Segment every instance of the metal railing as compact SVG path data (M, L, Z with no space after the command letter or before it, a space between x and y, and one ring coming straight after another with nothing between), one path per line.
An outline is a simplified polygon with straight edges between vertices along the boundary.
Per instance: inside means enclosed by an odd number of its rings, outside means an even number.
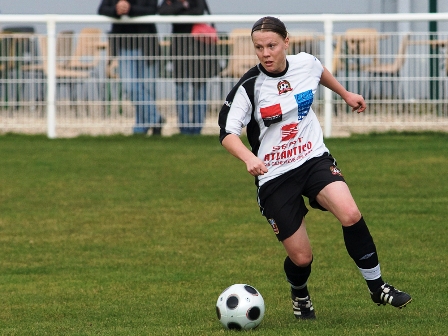
M76 53L81 37L79 32L57 32L58 23L76 23L87 27L98 23L127 22L152 22L157 23L190 22L240 23L246 28L263 15L162 16L149 16L119 21L96 15L0 15L0 23L20 24L46 23L45 34L8 33L1 34L0 77L0 131L46 133L49 138L89 134L131 133L135 122L136 104L155 105L166 122L163 126L163 134L178 132L179 122L177 108L180 103L193 104L190 97L180 102L175 99L175 80L172 75L172 65L177 59L169 53L170 34L158 34L162 52L157 57L158 73L156 77L140 80L156 85L156 101L144 99L137 103L126 94L125 85L132 80L119 75L120 58L110 54L108 47L110 36L104 32L90 32L84 43L95 45L88 54ZM369 102L368 111L361 117L350 112L342 101L327 89L319 90L313 108L323 124L325 137L354 132L391 129L434 129L447 131L448 127L448 99L446 57L448 42L448 32L379 32L375 37L376 50L363 53L368 34L362 33L362 41L347 37L347 32L333 32L335 22L359 22L363 28L370 23L388 21L431 21L448 20L448 13L422 14L318 15L277 15L286 23L322 22L322 32L291 31L291 52L306 51L315 55L348 89L363 94ZM206 94L204 103L208 106L202 133L217 133L217 115L226 95L241 75L241 62L246 67L256 63L248 35L229 32L221 36L215 61L221 67L215 77L186 79L193 82L206 82Z

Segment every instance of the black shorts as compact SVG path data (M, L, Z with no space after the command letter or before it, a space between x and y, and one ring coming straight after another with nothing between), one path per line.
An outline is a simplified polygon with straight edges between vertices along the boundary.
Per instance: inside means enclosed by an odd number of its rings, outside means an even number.
M282 241L296 232L299 228L303 219L308 211L302 196L306 196L309 200L310 206L325 211L327 211L316 201L316 197L321 190L330 183L337 181L345 181L342 174L338 168L336 161L328 152L319 157L312 158L301 166L270 181L261 186L258 192L258 199L261 211L268 221L277 237L279 241Z

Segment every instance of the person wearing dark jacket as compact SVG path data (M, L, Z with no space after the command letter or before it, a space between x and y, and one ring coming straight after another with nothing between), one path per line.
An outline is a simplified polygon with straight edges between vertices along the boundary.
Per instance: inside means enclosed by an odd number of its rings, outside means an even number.
M216 75L217 71L216 62L212 61L216 51L214 44L201 42L195 39L191 35L193 24L189 23L174 23L172 26L172 36L170 51L173 62L173 76L176 82L176 91L177 109L179 126L181 134L200 134L204 121L207 107L206 102L206 79ZM159 9L159 15L203 15L206 7L205 0L164 0ZM192 111L190 109L189 99L191 95L193 100Z
M156 57L160 55L160 48L157 36L157 29L154 23L123 24L119 23L113 23L110 33L110 52L112 56L117 56L119 60L119 74L126 93L133 102L136 110L136 118L133 134L146 134L151 127L154 135L160 135L163 120L156 107L156 88L155 79L157 75L157 66ZM153 15L157 13L157 0L102 0L98 10L98 14L115 18Z

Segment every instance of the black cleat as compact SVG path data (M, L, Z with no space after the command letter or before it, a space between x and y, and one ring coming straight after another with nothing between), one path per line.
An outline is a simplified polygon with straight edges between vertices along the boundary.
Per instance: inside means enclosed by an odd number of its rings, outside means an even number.
M304 298L300 298L293 296L292 295L293 310L294 316L298 319L314 319L316 318L314 309L311 301L309 297L310 296L308 296Z
M370 294L373 301L375 303L379 306L389 304L400 309L404 307L409 303L410 303L412 299L410 295L404 292L400 291L389 284L385 283L375 292Z

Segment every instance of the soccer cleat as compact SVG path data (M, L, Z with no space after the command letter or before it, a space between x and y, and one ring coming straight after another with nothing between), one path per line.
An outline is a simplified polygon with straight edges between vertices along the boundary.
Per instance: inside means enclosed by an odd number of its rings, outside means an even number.
M292 295L293 311L294 314L297 319L314 319L316 318L314 309L311 301L308 295L304 298L299 298Z
M385 283L374 293L370 292L370 294L372 299L378 306L383 305L389 304L400 309L406 306L412 299L410 295L404 292L400 291L392 286L386 283Z

